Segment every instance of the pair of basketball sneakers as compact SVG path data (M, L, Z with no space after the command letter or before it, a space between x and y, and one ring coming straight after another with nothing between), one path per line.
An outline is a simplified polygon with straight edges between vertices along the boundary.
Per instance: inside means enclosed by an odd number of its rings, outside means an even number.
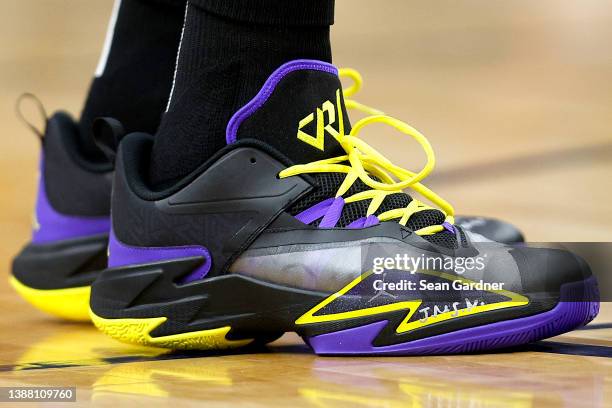
M510 244L522 240L520 232L508 224L482 218L455 220L453 207L421 183L436 162L428 140L411 126L350 99L360 86L360 76L350 69L341 72L357 81L343 92L338 69L327 63L302 59L284 64L269 78L257 96L235 114L227 125L227 146L185 178L163 189L151 188L146 177L153 137L143 133L125 134L119 120L101 117L94 123L94 135L109 161L91 161L79 148L78 128L69 115L60 111L47 120L42 147L33 239L14 260L11 284L29 303L51 314L73 320L92 320L99 329L120 341L179 349L222 349L270 342L286 332L296 331L318 354L428 354L479 351L522 344L570 331L591 321L598 312L597 285L586 263L569 252ZM392 164L358 137L363 127L382 122L415 139L425 150L428 164L419 172L411 172ZM389 268L382 273L372 270L372 253L442 261L435 267ZM446 267L446 261L473 260L481 267L460 271ZM347 109L353 108L372 114L350 126ZM431 202L431 207L413 198L402 190L411 189Z

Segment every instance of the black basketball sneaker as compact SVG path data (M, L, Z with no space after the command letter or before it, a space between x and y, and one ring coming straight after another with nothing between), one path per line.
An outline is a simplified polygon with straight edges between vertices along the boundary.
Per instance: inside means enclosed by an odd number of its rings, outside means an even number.
M187 177L164 190L151 189L146 178L153 136L136 132L124 137L117 153L112 198L112 224L109 241L109 269L100 274L91 289L91 316L98 329L121 341L177 349L215 349L238 347L295 330L319 354L426 354L477 351L527 343L575 329L591 320L598 311L597 285L586 263L569 252L478 242L454 222L452 206L421 183L434 166L434 153L425 137L405 123L384 115L370 116L350 126L336 67L325 62L302 60L283 65L270 77L257 96L230 119L226 131L227 146ZM414 138L425 150L428 160L423 170L414 173L394 165L357 137L371 123L385 123ZM431 207L401 191L410 188L435 205ZM111 151L117 135L100 138Z
M107 261L106 251L110 226L110 198L113 170L112 164L101 153L93 156L81 149L81 137L78 126L68 114L59 111L46 121L46 130L41 136L42 151L40 162L38 189L34 214L32 239L14 259L10 283L22 297L39 309L56 316L72 320L88 320L88 306L90 286L100 271L106 267Z
M107 265L106 250L110 225L110 195L113 166L102 154L92 154L91 149L84 148L84 136L68 113L58 112L46 120L45 134L40 135L42 148L37 199L35 207L32 239L14 259L10 283L21 296L40 310L59 317L74 320L89 321L88 309L90 286L98 274ZM517 242L523 240L520 231L512 225L493 219L477 217L459 217L456 222L479 234L478 239L488 239L501 242Z

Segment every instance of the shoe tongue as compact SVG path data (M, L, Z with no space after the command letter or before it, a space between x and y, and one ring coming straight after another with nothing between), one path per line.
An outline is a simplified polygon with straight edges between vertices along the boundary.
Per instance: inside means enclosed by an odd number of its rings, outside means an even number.
M351 128L343 96L342 88L336 67L325 62L310 60L298 60L283 65L271 75L255 98L237 112L229 122L226 136L228 144L245 139L258 139L273 147L285 155L296 164L303 164L314 161L344 155L345 153L335 138L341 133L349 134Z

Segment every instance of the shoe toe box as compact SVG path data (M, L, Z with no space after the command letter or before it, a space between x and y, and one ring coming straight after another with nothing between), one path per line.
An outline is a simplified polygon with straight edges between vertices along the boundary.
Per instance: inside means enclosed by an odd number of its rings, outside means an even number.
M584 281L591 277L592 273L588 264L580 257L566 250L543 248L537 248L523 247L511 250L510 253L514 258L520 272L523 289L524 293L534 293L539 292L558 293L563 285L576 282Z

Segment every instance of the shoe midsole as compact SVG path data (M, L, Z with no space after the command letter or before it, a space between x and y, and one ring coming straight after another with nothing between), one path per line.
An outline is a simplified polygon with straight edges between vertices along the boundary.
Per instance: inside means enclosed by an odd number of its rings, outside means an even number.
M106 253L108 238L106 234L42 244L35 244L31 243L25 246L13 261L12 270L13 275L24 285L34 289L46 290L61 289L90 286L101 271L106 267L107 259Z
M183 276L199 266L202 260L196 257L135 266L115 268L104 271L93 285L90 306L93 313L103 319L145 319L165 317L166 321L153 329L150 334L152 338L232 326L226 337L231 340L245 339L255 333L294 331L305 337L309 337L359 326L386 319L389 323L376 339L376 345L395 344L415 340L466 328L543 313L554 308L558 302L558 293L540 297L523 306L494 310L469 316L462 316L399 334L395 330L407 316L407 310L401 309L384 313L305 324L295 322L332 295L283 286L236 274L230 274L206 279L183 285L177 284ZM357 304L360 300L365 305L365 299L356 298Z

